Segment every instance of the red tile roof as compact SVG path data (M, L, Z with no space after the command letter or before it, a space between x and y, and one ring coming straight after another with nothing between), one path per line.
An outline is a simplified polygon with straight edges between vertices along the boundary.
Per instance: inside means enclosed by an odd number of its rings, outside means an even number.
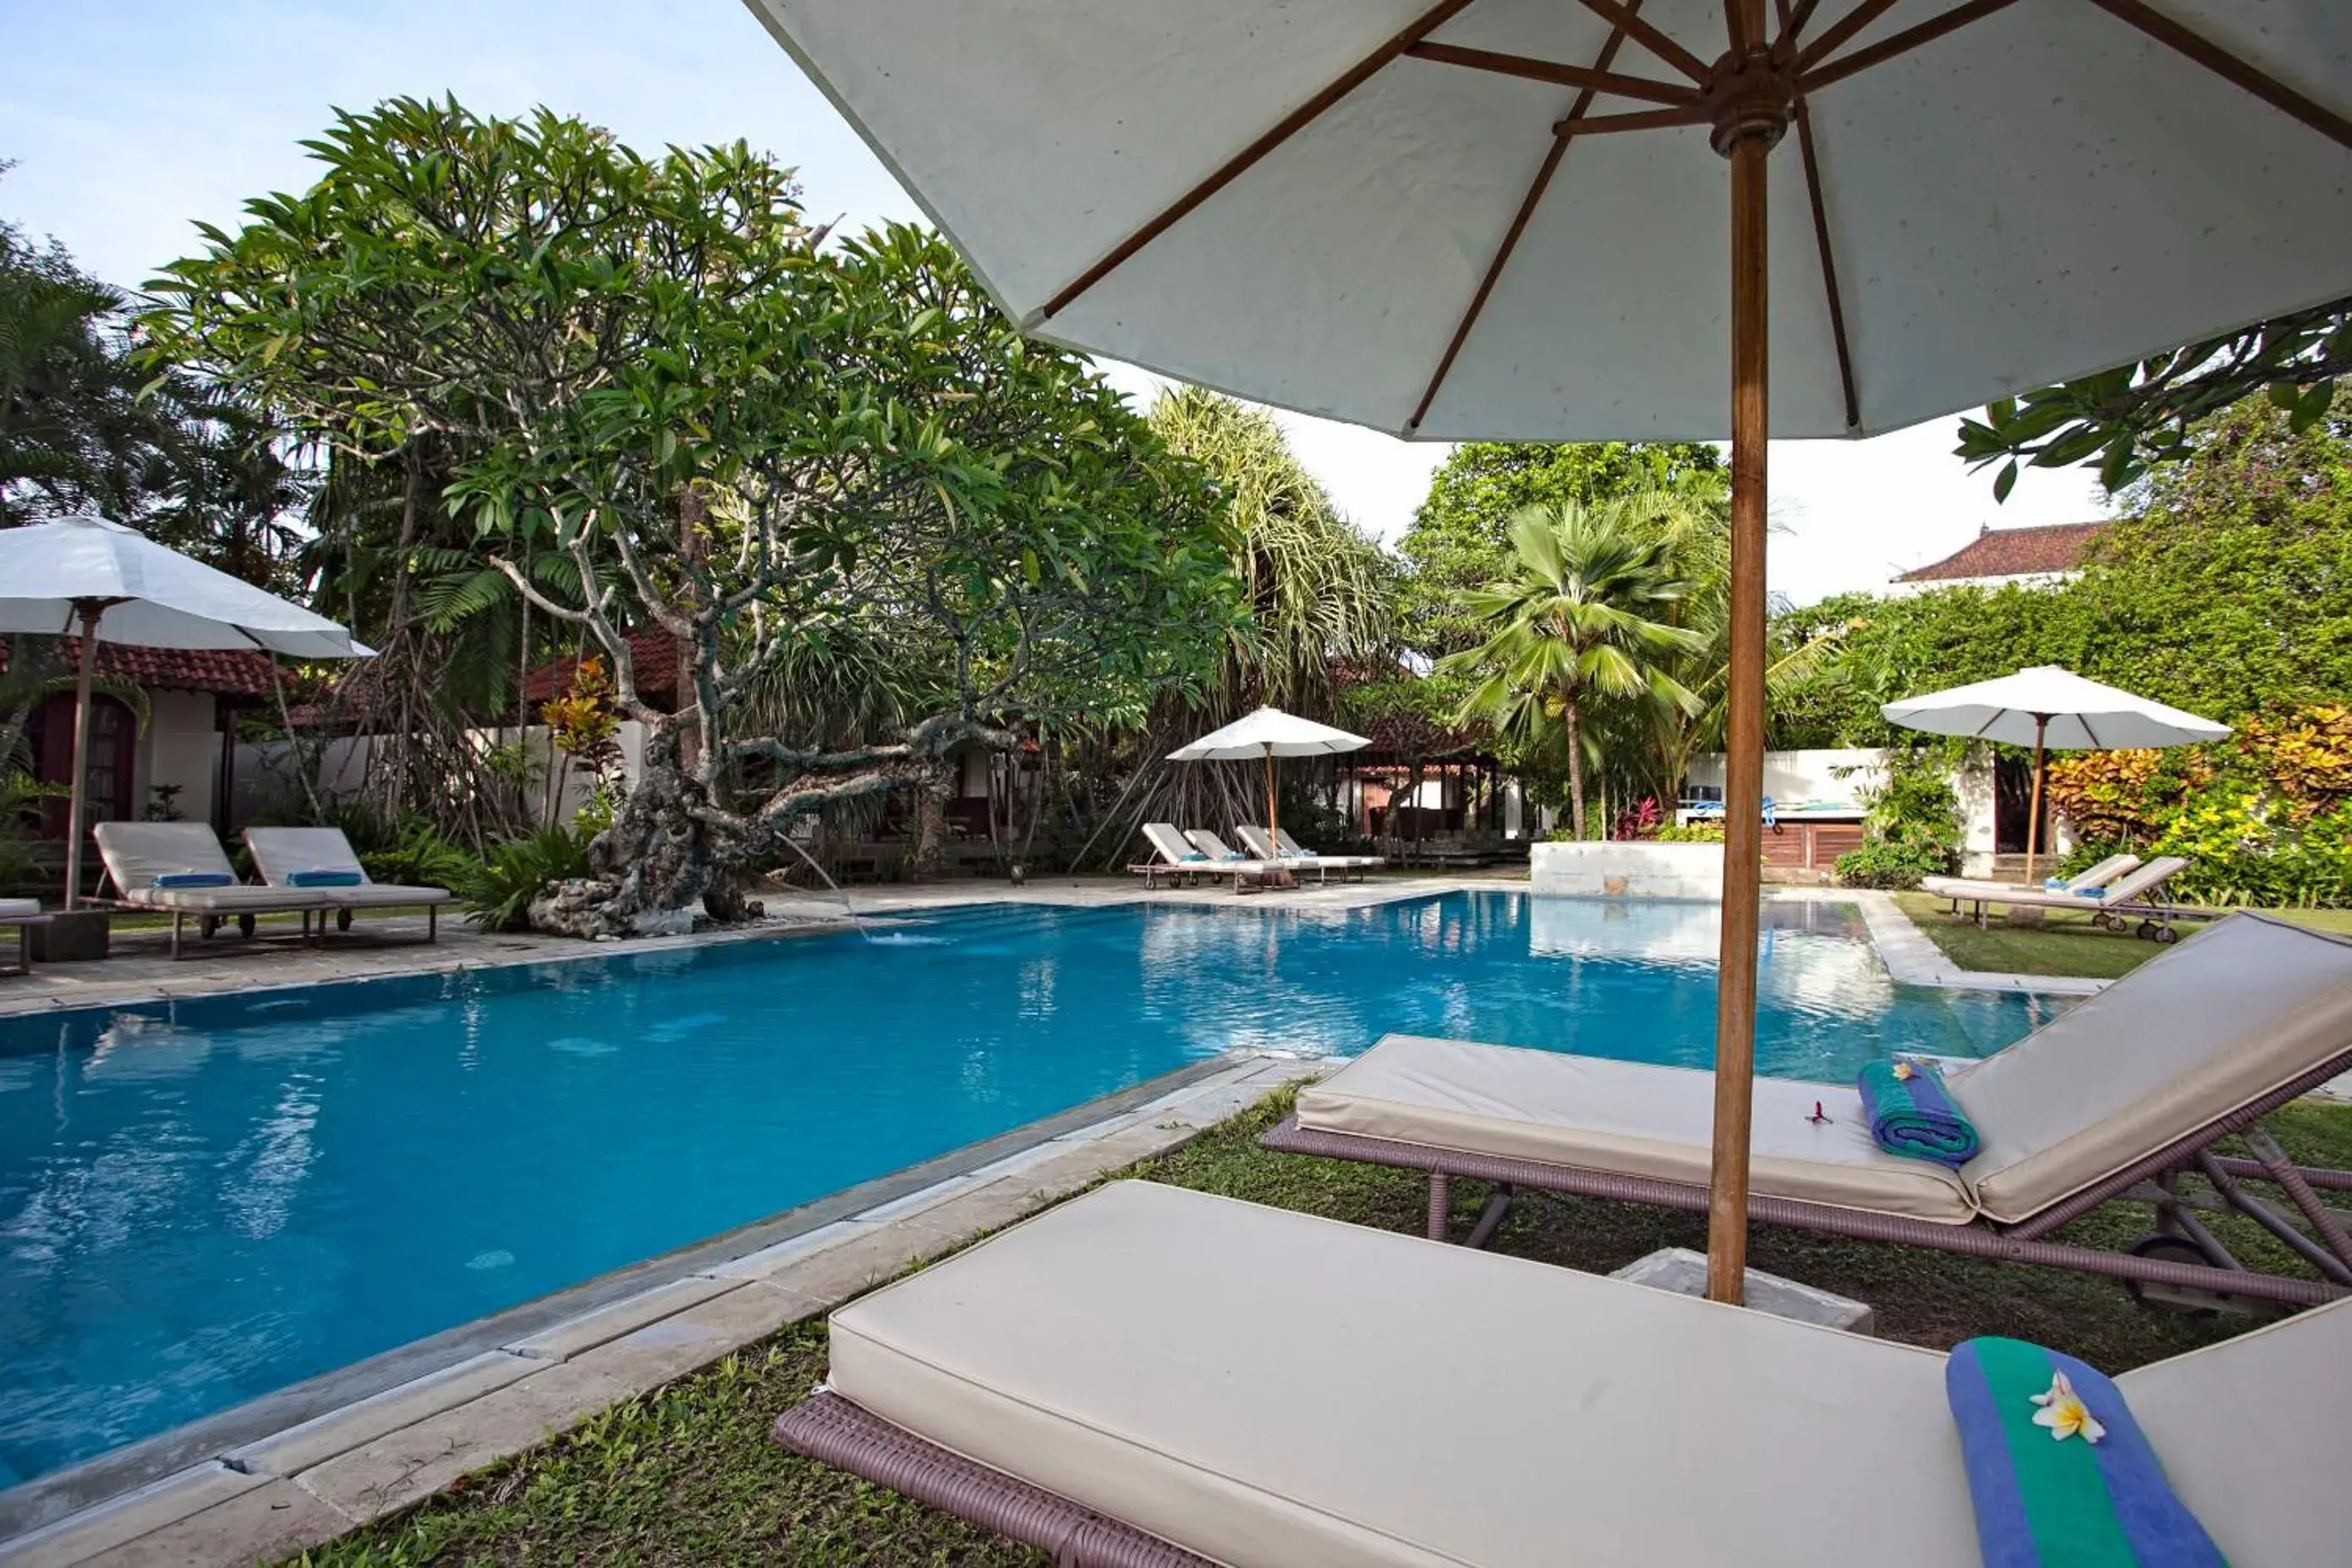
M1901 582L1929 582L2064 573L2080 569L2091 545L2112 524L2104 521L1983 530L1976 540L1948 558L1901 574Z
M94 666L99 676L153 689L174 689L259 699L270 694L272 675L270 657L257 650L175 649L100 641ZM79 640L67 637L58 639L58 656L68 671L79 667ZM0 644L0 669L5 668L5 647Z
M655 708L667 709L676 693L679 653L677 642L667 631L656 628L626 635L640 697ZM569 656L536 666L525 676L524 697L533 704L551 700L569 689L578 660ZM603 657L603 649L592 640L586 651L591 656Z

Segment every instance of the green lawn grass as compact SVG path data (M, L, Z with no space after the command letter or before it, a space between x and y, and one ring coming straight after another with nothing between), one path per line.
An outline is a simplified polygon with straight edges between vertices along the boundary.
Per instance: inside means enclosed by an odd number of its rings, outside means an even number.
M1958 967L1973 970L2113 979L2165 951L2157 943L2094 928L2087 915L2049 910L2042 928L2004 925L1997 905L1985 929L1979 930L1970 912L1953 916L1948 901L1919 891L1894 895L1899 907ZM2352 910L2282 910L2268 911L2290 921L2352 935ZM2179 928L2187 941L2204 926L2185 921Z
M795 1325L711 1367L604 1413L562 1439L473 1477L407 1514L359 1531L294 1561L324 1568L390 1568L395 1564L708 1563L1038 1565L1047 1558L772 1447L766 1435L776 1415L808 1396L825 1368L823 1326ZM2191 1316L2135 1305L2116 1283L2085 1276L1785 1231L1758 1230L1750 1248L1753 1266L1871 1301L1883 1337L1941 1348L1973 1334L2003 1333L2052 1344L2113 1373L2241 1332L2257 1319ZM1426 1204L1422 1181L1402 1172L1262 1151L1254 1139L1288 1107L1286 1096L1137 1170L1143 1177L1408 1233L1419 1233ZM1703 1246L1703 1219L1639 1206L1535 1194L1517 1203L1496 1241L1497 1250L1573 1268L1609 1271L1664 1245ZM2272 1120L2284 1143L2303 1163L2352 1167L2352 1109L2301 1104ZM2147 1229L2147 1211L2118 1204L2074 1224L2060 1237L2114 1246ZM2221 1233L2247 1261L2283 1268L2277 1246L2246 1222L2222 1221ZM1485 1197L1476 1184L1455 1184L1465 1226Z

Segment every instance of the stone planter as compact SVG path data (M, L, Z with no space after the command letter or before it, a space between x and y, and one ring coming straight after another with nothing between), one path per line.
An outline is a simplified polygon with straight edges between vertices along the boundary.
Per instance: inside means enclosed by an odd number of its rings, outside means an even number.
M30 957L37 963L92 962L105 959L109 954L110 936L110 912L101 909L55 912L48 924L28 928Z
M1536 892L1589 897L1721 900L1724 851L1720 844L1639 841L1539 842L1530 847L1530 884Z

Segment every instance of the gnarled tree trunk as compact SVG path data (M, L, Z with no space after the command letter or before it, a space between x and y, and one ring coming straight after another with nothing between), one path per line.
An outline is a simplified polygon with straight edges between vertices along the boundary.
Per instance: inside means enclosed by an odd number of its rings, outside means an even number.
M697 812L709 803L703 786L677 766L682 723L672 718L648 732L643 773L620 805L612 823L588 847L590 876L561 883L530 906L530 922L540 931L588 938L676 934L694 930L698 912L716 890L722 910L740 910L740 893L724 868L708 825Z

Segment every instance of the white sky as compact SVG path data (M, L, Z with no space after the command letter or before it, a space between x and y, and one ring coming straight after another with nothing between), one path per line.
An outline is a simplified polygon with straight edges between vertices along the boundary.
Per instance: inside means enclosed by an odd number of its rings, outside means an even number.
M109 5L0 0L0 47L7 62L0 106L0 156L19 165L0 181L0 214L36 235L54 235L99 277L134 287L194 245L194 219L232 226L244 199L265 191L301 189L312 177L298 140L322 131L333 107L362 108L386 97L454 94L477 111L515 113L542 104L603 123L639 148L743 139L800 169L812 215L860 221L919 216L887 174L737 0L416 0L362 6L344 0L120 0ZM2004 507L1993 504L1988 474L1970 475L1950 453L1955 426L1948 419L1862 443L1775 443L1771 452L1772 589L1801 604L1843 589L1866 588L1960 547L1983 525L2084 521L2106 510L2093 479L2079 470L2027 474ZM1387 540L1402 533L1446 448L1303 416L1280 416L1297 452L1350 517ZM1148 395L1148 374L1109 366L1120 386Z

